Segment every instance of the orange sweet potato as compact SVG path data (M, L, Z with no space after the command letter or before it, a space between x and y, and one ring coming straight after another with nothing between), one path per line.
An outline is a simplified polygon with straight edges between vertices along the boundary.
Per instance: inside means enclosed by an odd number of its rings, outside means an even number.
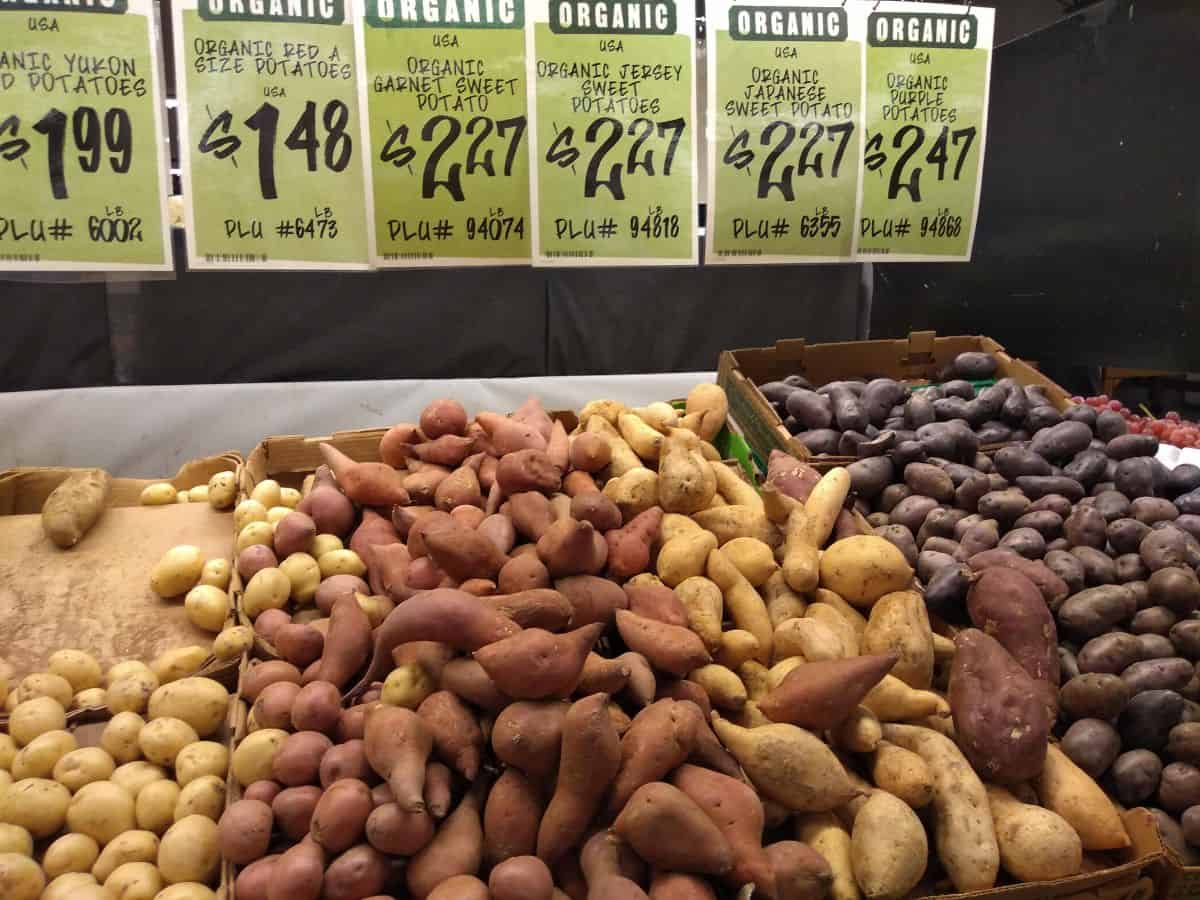
M468 505L459 505L450 510L451 517L457 524L473 531L478 529L486 517L485 513L478 506Z
M411 896L416 900L423 900L439 885L451 877L477 873L482 861L482 846L483 836L481 818L482 797L486 791L483 781L478 781L464 797L451 815L444 821L431 842L410 859L405 869L405 879Z
M649 661L641 654L630 650L616 658L630 668L630 676L626 685L626 695L639 708L647 706L655 699L657 690L657 680Z
M283 559L295 552L308 552L311 543L317 532L316 524L310 516L298 510L291 510L276 525L273 540L273 548L279 559ZM351 541L351 548L362 556L361 545L363 540L358 536L369 522L364 512L363 524L356 529ZM239 571L245 579L246 575L239 564Z
M570 443L570 463L573 468L589 473L598 472L611 462L611 445L597 434L586 432L574 436Z
M434 761L427 763L425 782L423 793L427 810L434 819L440 820L445 818L451 808L453 775L448 767L441 763Z
M423 516L435 510L432 506L416 505L412 505L404 507L397 506L392 508L391 519L397 534L402 541L407 541L411 527Z
M509 560L502 568L497 578L498 588L506 594L532 589L549 588L551 584L549 573L545 566L535 554L524 554Z
M553 578L581 574L597 574L603 570L607 557L607 544L589 522L582 522L570 518L557 520L537 539L537 553Z
M422 440L416 425L409 423L400 423L388 429L380 441L379 449L381 461L395 468L403 468L411 453L411 446Z
M397 543L400 539L390 518L381 515L369 507L363 509L361 524L353 531L348 547L357 553L364 561L368 559L368 547L376 545ZM292 552L307 552L311 537L301 541L302 545L292 549L280 549L280 526L297 514L293 511L277 524L275 534L275 549L283 559ZM313 523L313 533L315 536L315 523Z
M442 688L451 692L486 711L495 713L501 711L513 701L500 691L480 664L474 659L463 657L451 661L443 668L439 682Z
M370 591L384 594L397 603L404 601L415 592L408 584L408 574L412 559L407 547L400 543L371 545L366 556L362 557L369 565ZM345 575L334 575L328 580L354 577ZM322 590L318 587L318 606L322 605L320 597Z
M683 764L674 773L670 782L698 805L722 833L734 853L734 865L728 877L737 885L753 882L766 898L774 898L777 894L773 870L762 845L764 818L762 803L756 791L743 781L698 766Z
M547 455L555 466L563 473L567 470L569 463L570 440L565 428L560 421L555 421L547 441Z
M417 708L417 712L432 737L434 750L443 761L469 781L473 781L477 775L482 761L483 735L476 718L457 696L448 691L437 691L427 697Z
M620 579L628 578L647 570L650 560L650 551L660 532L663 513L661 507L654 506L638 514L622 528L609 531L605 535L608 546L608 568L610 576Z
M651 882L649 896L650 900L716 900L716 895L705 879L691 874L670 872L657 872Z
M434 440L446 434L463 434L467 424L467 413L458 401L451 399L440 399L432 402L425 407L419 417L420 428L427 439Z
M449 476L439 482L435 489L433 500L436 508L447 511L459 506L483 507L483 495L476 471L469 465L464 464L453 470Z
M664 623L638 615L628 610L620 609L615 614L618 631L629 648L644 655L655 668L682 677L700 666L711 662L711 657L699 636L686 627Z
M451 588L440 588L416 594L396 607L374 632L374 651L366 673L351 693L361 693L371 682L383 678L391 668L391 653L396 646L413 641L438 641L460 650L471 651L520 632L520 626L479 598Z
M404 811L396 802L388 802L375 807L367 818L365 831L368 842L378 851L396 856L410 856L418 852L432 840L435 829L434 820L428 811Z
M572 518L582 521L589 521L598 531L605 532L622 527L622 517L620 511L610 498L599 492L583 492L572 497L570 504L570 514Z
M380 704L369 709L366 718L364 739L367 760L378 775L386 779L401 810L417 812L425 809L423 790L427 761L433 746L432 736L422 720L415 712L401 707L384 706Z
M660 584L639 584L635 585L625 584L624 589L629 601L628 609L637 615L674 625L687 627L688 623L687 613L678 597L672 589Z
M647 874L645 862L633 851L631 847L611 830L606 828L598 828L587 836L580 849L578 863L588 884L593 886L608 876L619 876L637 884L644 883Z
M615 610L628 608L628 599L621 587L605 578L592 575L577 575L558 579L554 583L555 588L567 598L573 608L572 624L579 627L596 622L608 625L613 621Z
M327 681L342 687L363 667L371 653L372 631L369 619L355 597L341 597L335 603L331 611L328 631L316 676L316 680Z
M597 623L559 635L537 628L529 629L476 650L473 655L488 673L501 691L517 699L537 699L569 696L578 682L588 653L604 630L604 626Z
M538 540L554 524L555 515L548 498L543 494L533 491L525 491L512 494L508 500L508 510L513 525L517 532L532 541Z
M593 694L572 704L563 720L563 735L555 790L538 830L537 855L547 863L552 863L578 843L601 804L604 794L617 771L621 757L620 742L607 709L608 697L603 694Z
M562 491L570 497L574 497L599 492L599 488L591 475L581 470L574 470L564 477Z
M545 804L537 787L516 767L507 767L493 785L486 802L483 820L485 860L494 864L513 857L529 855L535 853L539 825L544 814Z
M494 595L497 589L496 582L488 579L474 578L462 582L458 585L458 589L476 596L483 597Z
M828 894L833 881L832 870L823 856L808 845L797 841L780 841L766 846L765 851L772 868L780 900L823 900Z
M455 587L456 583L445 573L426 555L413 560L410 564L406 575L407 581L407 587L416 592L425 591L440 587Z
M493 514L485 517L483 521L477 526L477 530L491 541L501 553L507 555L512 549L515 544L516 535L512 520L505 516Z
M540 399L531 394L512 414L511 419L534 428L545 438L549 439L552 432L553 421L545 411Z
M632 671L628 663L619 658L605 658L593 652L589 654L585 662L577 688L580 693L588 694L595 693L615 694L624 689L629 680Z
M474 441L469 437L452 434L445 434L429 441L411 445L411 453L422 461L451 468L459 466L473 450Z
M431 531L455 525L448 511L434 509L419 518L409 530L406 545L413 559L427 556L428 550L425 541L425 535Z
M614 815L620 812L634 792L643 785L663 778L688 758L694 748L697 719L680 701L662 700L650 705L635 716L628 731L622 736L620 748L620 767L614 779L607 807L609 813Z
M490 895L486 884L473 875L456 875L441 883L427 896L427 900L490 900ZM383 898L368 898L368 900L383 900Z
M508 560L485 535L451 521L424 533L424 542L430 557L437 566L456 580L461 581L478 578L494 580L503 566Z
M493 751L500 760L519 769L532 780L546 779L553 773L559 762L565 715L571 705L561 701L521 702L510 703L498 716L493 725L491 739Z
M420 468L414 471L410 462L409 474L403 477L402 484L409 495L411 503L431 506L434 502L437 488L451 473L451 469L431 464L421 464Z
M323 458L333 472L338 484L349 499L363 505L389 507L396 504L405 505L411 500L403 485L403 475L383 462L356 462L332 445L323 443L319 446Z
M759 709L773 721L788 723L819 731L833 728L853 712L863 698L895 665L899 657L895 650L890 653L802 663L790 672L776 688L758 701Z
M495 413L481 412L476 416L476 420L487 434L496 453L502 457L507 454L525 449L533 449L544 451L546 447L546 438L535 428L507 417Z
M491 595L485 601L506 615L523 628L539 628L549 631L561 631L571 623L573 614L572 606L563 595L557 591L547 587L524 590L515 593ZM537 559L527 555L520 559Z
M613 824L613 831L630 844L639 856L656 867L672 871L725 875L731 871L734 863L733 851L725 837L699 806L680 790L666 783L656 781L641 786L630 798Z
M490 873L488 884L492 900L553 900L554 883L550 870L542 860L533 855L525 855L510 858L495 866Z

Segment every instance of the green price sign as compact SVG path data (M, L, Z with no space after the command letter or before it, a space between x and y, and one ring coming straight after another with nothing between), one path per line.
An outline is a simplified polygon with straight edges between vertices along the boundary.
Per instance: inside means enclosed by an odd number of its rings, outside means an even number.
M688 0L531 0L527 4L527 77L531 120L532 234L535 266L687 265L697 263L697 220L694 46L694 5Z
M97 0L68 6L52 0L25 0L0 7L0 152L0 270L161 270L171 268L169 223L166 212L167 178L161 111L161 83L151 0Z
M182 0L173 4L176 66L181 118L181 150L188 217L187 236L190 268L295 269L354 269L368 266L367 219L362 139L359 126L355 26L343 0Z
M840 0L813 0L800 5L773 0L739 3L729 0L710 0L710 50L708 54L708 161L709 209L706 252L707 264L741 264L848 261L854 258L858 192L862 162L862 54L864 18L857 3L849 6Z
M977 216L985 144L994 16L993 9L893 1L872 5L867 12L864 169L858 241L860 259L951 261L970 259Z
M421 0L366 0L360 33L365 72L360 81L360 104L367 116L369 159L368 174L374 209L371 259L378 267L528 264L530 257L529 165L524 23L524 0Z

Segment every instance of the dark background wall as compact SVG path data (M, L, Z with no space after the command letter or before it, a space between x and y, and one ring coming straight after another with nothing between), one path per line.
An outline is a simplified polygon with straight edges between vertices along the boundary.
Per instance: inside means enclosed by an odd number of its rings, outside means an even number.
M5 327L0 328L0 390L129 383L183 383L313 379L490 376L711 369L722 347L765 345L785 336L821 341L901 335L914 328L989 334L1069 385L1084 389L1090 368L1104 364L1200 370L1200 203L1200 4L1193 0L1105 0L1077 5L1067 0L997 0L997 34L983 191L974 257L968 264L665 269L396 271L358 275L297 273L230 274L177 272L174 280L67 284L0 280Z

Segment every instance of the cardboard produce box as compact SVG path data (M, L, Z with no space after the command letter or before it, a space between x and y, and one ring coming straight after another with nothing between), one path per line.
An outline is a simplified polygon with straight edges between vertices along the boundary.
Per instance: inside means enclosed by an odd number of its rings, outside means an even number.
M1164 900L1185 900L1191 898L1200 897L1200 866L1184 864L1170 848L1165 848L1162 857L1154 868L1154 883L1156 891L1155 896Z
M168 480L179 490L205 484L217 472L238 469L241 455L231 452L186 463L172 479L113 478L110 504L95 526L72 549L60 549L43 535L40 510L47 497L75 469L65 468L23 468L0 472L0 621L0 660L19 676L44 670L50 653L70 647L92 653L104 668L121 659L139 659L147 662L167 650L190 645L210 645L214 635L191 624L181 602L160 599L149 587L150 571L167 549L180 544L198 545L207 558L232 558L231 513L214 511L207 502L152 506L139 506L139 494L147 484ZM208 660L200 674L215 675L236 668L236 661Z
M984 351L993 354L999 362L998 378L1010 377L1023 385L1041 385L1050 399L1061 409L1068 403L1070 394L1027 362L1009 355L997 341L985 336L961 336L937 337L934 331L913 332L906 339L810 344L801 338L776 341L775 346L722 351L719 357L717 380L728 396L731 416L763 466L774 448L808 460L811 452L790 434L773 408L756 385L796 374L806 377L815 387L831 381L858 378L887 377L913 384L930 384L939 369L964 351ZM822 456L811 459L821 469L854 462L854 457Z

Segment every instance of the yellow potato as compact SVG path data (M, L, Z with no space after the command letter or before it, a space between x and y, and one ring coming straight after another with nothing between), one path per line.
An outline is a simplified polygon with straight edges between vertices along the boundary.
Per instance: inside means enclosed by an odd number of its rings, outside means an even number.
M246 524L239 532L235 544L235 550L238 554L250 546L261 545L273 548L274 532L274 527L269 521L253 521Z
M381 595L367 595L356 592L356 599L360 607L366 615L372 628L377 628L395 607L395 603L388 597Z
M41 734L19 751L13 760L11 770L12 777L16 780L31 778L46 778L50 776L60 759L77 748L78 744L73 735L64 730L56 730Z
M0 790L13 783L13 779L11 773L4 769L0 769Z
M239 533L249 524L253 522L267 522L267 508L261 503L253 499L248 499L239 503L234 511L234 520L235 532Z
M366 566L358 555L352 550L345 549L331 551L322 555L317 558L319 569L323 579L338 574L346 574L361 577L366 573Z
M708 531L698 530L679 534L662 544L656 563L656 571L663 582L670 587L677 587L690 578L704 575L708 554L717 548L717 538Z
M265 508L269 508L280 505L281 499L281 488L278 482L272 479L264 479L256 484L250 495L251 500L261 503Z
M23 702L40 697L51 697L58 701L64 708L69 705L74 691L69 681L59 675L48 672L31 674L22 679L17 688L18 702Z
M201 584L191 589L185 597L184 604L189 621L200 628L215 633L221 632L230 612L229 598L226 592L214 586Z
M19 703L18 694L17 690L14 688L7 693L5 704L5 712L10 715Z
M160 835L174 822L174 813L181 791L180 786L174 781L164 778L145 785L137 795L135 802L135 817L138 828Z
M184 747L199 740L198 734L188 723L174 717L160 717L149 721L139 734L139 746L145 759L154 764L166 767L174 766L175 758Z
M66 873L57 877L46 887L38 900L112 900L112 895L101 886L90 873Z
M152 670L143 662L139 660L124 660L110 667L105 675L105 685L110 686L116 681L129 676L146 673L153 674Z
M293 510L288 507L280 505L272 507L267 510L268 521L273 527Z
M252 576L244 591L242 599L242 608L246 615L252 620L268 609L281 609L286 606L291 590L291 583L287 576L279 569L272 566L260 570Z
M72 798L66 787L48 779L26 779L17 781L0 792L0 823L17 825L25 829L36 839L49 837L61 829L66 818L67 810Z
M302 498L300 491L293 488L283 487L280 490L280 504L291 509L295 508Z
M158 482L146 486L140 493L139 501L141 505L163 505L176 503L177 497L177 489L168 482Z
M96 659L88 653L79 650L65 649L54 652L49 658L47 667L50 672L63 678L70 684L73 694L84 690L99 687L102 683L102 670Z
M212 586L222 590L227 590L231 579L232 568L229 560L222 558L214 558L206 561L202 569L199 583Z
M235 626L222 630L213 641L212 654L218 659L224 661L237 658L246 652L253 646L254 634L253 629L249 626Z
M310 555L319 560L324 554L338 550L344 549L344 545L341 539L335 535L329 534L319 534L314 537L309 549Z
M45 885L45 878L39 866L29 857L13 853L1 853L0 858L0 896L7 900L38 900Z
M163 885L163 880L155 865L148 862L130 862L119 867L104 881L104 888L118 900L154 900Z
M17 825L4 823L0 825L0 854L15 853L32 857L33 853L33 838L25 828Z
M119 785L127 790L135 799L145 787L167 777L165 770L158 766L143 760L136 760L124 764L115 769L110 781Z
M64 705L52 697L43 696L18 703L9 715L8 731L18 746L26 745L39 735L49 731L66 729L66 714Z
M230 470L214 474L207 484L207 498L211 507L218 510L228 509L233 506L237 494L236 475Z
M154 834L145 830L130 830L121 834L105 846L91 869L91 873L98 881L103 882L119 867L131 862L152 862L156 860L159 849L159 838Z
M223 685L213 679L197 676L192 676L162 686L151 696L148 709L151 719L166 716L181 719L192 727L200 738L205 738L215 733L227 716L229 705L229 694Z
M141 716L133 712L118 712L106 725L101 736L100 745L118 764L131 762L141 758L141 752L138 743L138 735L146 723Z
M234 776L243 787L257 781L271 778L273 758L287 736L287 732L277 729L264 729L247 736L234 750L231 762L231 769Z
M71 833L58 838L46 850L42 859L42 866L47 878L55 879L64 874L74 872L89 873L100 853L100 847L94 839L86 835Z
M88 835L103 846L125 831L133 830L136 823L134 815L134 796L127 789L112 781L101 781L87 784L75 794L68 807L66 816L67 824L71 831Z
M194 814L206 817L216 822L225 808L226 788L224 779L209 774L195 779L182 789L173 812L175 823Z
M158 869L167 883L190 882L206 883L215 879L220 863L216 822L204 816L192 815L179 820L166 832L160 843L157 860Z
M100 747L86 747L67 752L53 767L53 778L73 792L77 791L85 785L95 781L109 780L115 771L115 762L109 753Z
M185 492L188 498L188 502L200 503L207 502L209 489L207 484L194 486Z
M287 577L290 584L290 595L297 603L306 604L312 601L323 576L317 560L308 553L297 552L289 555L279 564L279 570Z
M211 653L204 647L195 645L166 651L151 662L150 666L160 684L166 684L194 674L201 669ZM201 588L198 587L189 592L188 597Z
M70 708L73 710L79 709L100 708L107 706L107 691L103 688L97 687L80 691L73 696Z
M196 741L187 745L177 754L174 764L176 780L181 787L202 776L213 775L224 778L228 769L229 757L228 752L224 744L213 741Z
M198 582L204 563L204 558L199 548L191 545L179 545L168 550L152 570L150 582L152 590L161 598L170 598L182 595Z
M185 490L176 491L175 499L175 503L187 503L191 501L190 491Z
M435 683L431 680L424 667L417 663L406 663L394 668L384 681L380 699L385 705L403 707L414 710L436 689Z
M127 712L141 713L145 711L150 697L159 686L158 678L148 670L141 673L120 678L111 684L107 691L108 708L114 713Z
M15 742L11 736L4 733L0 733L0 770L8 770L18 749Z

